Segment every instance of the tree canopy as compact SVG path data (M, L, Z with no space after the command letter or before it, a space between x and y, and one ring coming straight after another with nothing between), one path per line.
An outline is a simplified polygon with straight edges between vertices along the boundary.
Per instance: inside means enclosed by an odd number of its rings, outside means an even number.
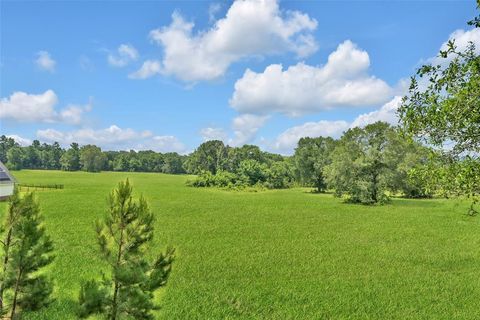
M474 203L480 193L480 54L474 43L470 42L466 48L462 49L457 47L455 40L449 41L445 50L440 51L436 63L425 64L418 69L416 75L412 77L408 95L404 99L399 111L400 117L405 131L412 137L435 147L436 151L432 155L428 173L423 175L433 187L440 188L447 194L464 195L474 198ZM480 28L480 15L468 23L476 28ZM471 212L475 212L472 205Z

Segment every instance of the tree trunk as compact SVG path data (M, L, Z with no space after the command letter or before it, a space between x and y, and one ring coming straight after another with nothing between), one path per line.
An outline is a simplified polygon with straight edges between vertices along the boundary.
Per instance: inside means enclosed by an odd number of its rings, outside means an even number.
M14 320L16 309L17 301L19 286L20 279L23 273L23 269L19 269L19 272L16 281L15 286L13 299L12 304L12 308L11 312L10 319Z
M374 203L377 203L378 201L378 186L377 188L378 180L378 176L377 172L374 172L373 174L372 185L373 183L372 194L372 199Z
M5 275L7 267L9 260L9 250L11 242L12 232L12 228L10 228L4 242L5 254L4 260L3 263L2 274ZM2 311L4 306L3 301L3 294L5 289L4 285L4 281L3 280L0 284L0 311Z
M114 290L112 306L112 311L111 320L116 320L118 305L118 294L120 287L120 285L116 278L115 280L114 278ZM116 264L116 268L118 268L120 264L122 254L123 246L124 229L123 222L122 223L122 227L120 230L121 234L120 235L119 247L118 248ZM123 210L123 206L122 204L122 208Z

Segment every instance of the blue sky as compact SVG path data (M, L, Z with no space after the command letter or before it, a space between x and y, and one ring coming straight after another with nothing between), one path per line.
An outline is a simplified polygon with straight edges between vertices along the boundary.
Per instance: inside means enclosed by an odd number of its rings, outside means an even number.
M1 1L0 132L28 143L34 139L49 142L58 141L64 146L75 140L81 144L94 143L105 149L153 149L159 151L189 152L205 140L219 138L232 145L257 144L266 150L289 154L300 136L325 135L338 136L346 129L379 120L396 123L395 110L409 78L421 62L433 60L442 45L453 35L461 45L473 41L480 44L480 33L465 24L476 14L475 1L300 1L246 0L237 2L195 1L31 1Z

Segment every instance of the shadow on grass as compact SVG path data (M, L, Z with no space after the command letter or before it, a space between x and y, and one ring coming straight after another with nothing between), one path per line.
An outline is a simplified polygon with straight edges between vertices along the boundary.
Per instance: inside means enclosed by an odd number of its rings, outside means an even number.
M399 207L421 207L425 208L428 207L432 208L433 207L439 206L441 205L439 201L443 199L428 198L414 198L396 197L392 197L390 198L391 200L387 203Z
M51 304L45 308L31 312L26 312L22 314L22 319L44 319L55 320L78 319L77 313L78 307L78 301L71 298L57 297Z
M335 193L332 191L327 191L319 192L319 191L315 189L311 189L309 190L304 190L303 193L317 195L332 195Z

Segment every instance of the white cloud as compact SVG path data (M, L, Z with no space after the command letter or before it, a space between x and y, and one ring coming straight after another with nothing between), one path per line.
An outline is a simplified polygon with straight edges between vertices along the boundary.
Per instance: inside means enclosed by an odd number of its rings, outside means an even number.
M48 90L41 94L30 94L23 92L15 92L8 98L2 98L0 101L0 118L8 118L23 122L53 122L56 115L54 107L58 102L58 99L54 91Z
M386 122L394 125L398 124L398 118L397 111L402 101L402 97L396 96L377 110L357 116L351 123L342 120L332 121L323 120L316 122L308 122L304 124L290 128L279 134L273 143L266 143L273 150L288 154L291 153L296 146L300 138L305 137L311 137L328 136L338 138L342 135L342 133L350 128L357 127L362 127L380 121Z
M39 51L37 54L37 58L35 62L38 68L45 71L53 72L55 71L56 61L52 59L48 51Z
M278 112L291 116L296 116L344 106L364 106L377 105L386 101L392 96L393 90L389 85L382 80L367 74L370 63L368 53L360 49L353 43L347 40L338 46L336 50L328 58L328 62L323 66L318 67L307 65L302 62L283 70L282 65L274 64L267 67L262 74L247 69L243 77L235 83L235 90L229 104L239 112L260 113Z
M21 91L15 92L9 97L0 99L0 119L11 119L20 122L44 122L49 123L60 122L70 124L80 124L83 119L83 114L91 110L91 102L84 106L70 105L58 112L55 108L58 102L58 98L53 90L48 90L41 94L29 94Z
M369 113L359 115L356 119L352 122L351 127L363 127L369 124L376 123L374 122L380 121L389 123L393 125L398 125L398 118L397 111L402 101L402 96L395 96L392 100L383 105L380 109L373 111Z
M82 145L89 144L94 144L105 149L114 150L126 150L130 149L139 150L143 150L150 149L161 152L172 151L181 152L185 150L184 146L175 136L155 136L149 131L137 131L130 128L124 129L112 124L110 127L96 130L91 128L84 128L72 131L65 132L54 129L38 130L36 136L40 139L51 142L57 141L63 145L67 145L73 142L76 142Z
M311 33L317 26L317 22L306 14L296 11L285 11L280 9L276 0L239 0L232 3L224 18L217 20L211 28L193 33L194 23L186 21L178 12L173 13L171 25L150 31L150 38L164 49L164 53L159 70L162 74L175 77L186 82L191 82L216 79L224 75L230 65L238 60L249 57L276 54L284 52L293 52L302 57L309 55L317 50L317 45ZM153 76L157 72L144 72L145 77Z
M174 136L168 135L163 136L154 136L146 141L142 144L137 145L135 149L140 150L153 150L159 152L172 152L185 153L186 149L184 144L177 138Z
M123 67L125 66L132 61L133 61L137 60L139 55L137 50L132 46L127 44L121 44L118 48L116 54L109 53L108 58L107 57L108 62L111 66L118 67Z
M130 74L128 78L135 79L145 79L150 77L156 74L160 74L161 72L161 62L154 60L146 60L142 65L142 67L138 70L137 71Z
M201 129L200 133L204 141L214 140L218 140L225 141L227 137L226 133L225 132L222 128L216 128L209 127Z
M233 119L232 126L234 133L234 138L229 140L229 144L236 146L241 146L252 141L255 137L259 129L264 125L269 116L262 116L251 114L243 114L238 116Z
M89 128L83 128L78 130L67 132L63 132L53 129L41 130L37 131L37 136L45 140L56 141L66 144L65 143L77 142L81 144L96 144L100 145L119 144L152 136L151 132L147 131L139 132L129 128L123 129L115 125L112 125L106 129L96 130Z
M273 145L273 149L285 152L291 152L298 142L301 137L311 137L328 136L338 138L346 130L349 128L349 123L345 121L330 121L322 120L317 122L308 122L304 124L287 129L277 137Z
M22 146L28 146L32 144L32 140L28 139L29 138L24 138L18 135L14 134L9 134L11 135L6 135L6 137L14 139L14 140Z
M458 51L463 51L469 46L470 42L475 43L475 50L476 54L480 54L480 28L474 28L476 29L467 30L459 29L450 34L448 40L454 40ZM451 55L449 59L445 59L438 56L426 60L433 64L438 64L443 65L447 63L451 60ZM440 50L444 51L448 49L448 41L446 41L441 45Z
M211 3L208 10L209 22L212 23L216 20L216 14L221 10L222 6L220 3Z
M83 117L85 112L87 112L91 111L92 107L91 101L89 104L81 106L79 105L69 105L58 114L57 121L60 122L64 122L70 124L78 125L82 123L84 119Z

